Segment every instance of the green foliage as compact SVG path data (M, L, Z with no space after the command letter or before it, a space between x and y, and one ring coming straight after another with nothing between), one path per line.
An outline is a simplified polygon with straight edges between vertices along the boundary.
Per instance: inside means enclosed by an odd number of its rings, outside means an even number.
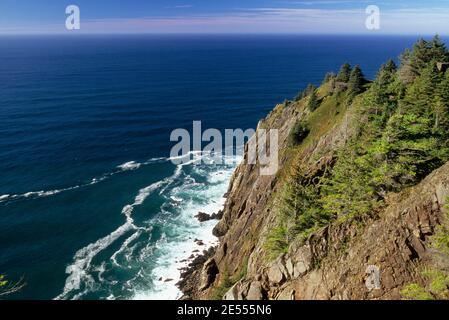
M265 247L271 260L282 254L287 252L289 244L296 238L304 239L313 231L327 224L331 219L327 212L322 209L317 201L319 193L319 186L314 182L312 178L304 174L302 168L296 167L293 171L289 180L285 185L282 191L278 207L279 215L278 225L269 232L265 243Z
M300 144L308 135L310 131L309 127L308 126L304 121L298 121L293 127L289 135L289 145L292 146L296 146Z
M351 72L351 66L347 63L346 63L342 65L338 74L336 78L337 81L346 83L349 81Z
M304 97L308 96L309 95L316 90L316 87L312 84L308 84L308 85L304 91Z
M448 202L449 204L449 199L446 199L446 203L445 207L446 213L445 221L442 222L441 225L437 226L435 233L431 238L432 247L445 254L449 254L449 229L448 225L449 219L449 207Z
M244 257L239 273L232 277L230 277L228 272L226 268L224 272L223 273L223 279L220 284L213 292L211 295L211 299L214 300L222 300L224 296L237 282L245 277L247 273L248 263L249 258L247 256L245 259Z
M348 83L348 90L350 97L353 97L359 94L363 91L363 87L366 82L366 80L359 66L357 64L351 71Z
M356 67L352 70L348 64L343 65L336 80L348 82L348 95L353 97L352 101L353 119L351 123L354 127L345 144L337 153L332 166L311 176L306 175L307 170L297 168L292 171L280 197L278 209L279 215L278 227L273 229L267 240L268 247L275 255L285 252L293 239L303 238L315 230L337 219L355 218L362 222L364 217L375 215L384 204L385 197L391 192L399 192L405 188L415 185L434 170L449 161L449 71L441 72L436 67L437 62L447 60L447 50L437 37L430 42L420 40L411 51L403 53L400 70L391 59L380 68L376 78L364 92L364 78L360 68ZM302 123L290 133L290 139L298 145L307 136L309 127ZM449 234L446 229L438 229L433 242L441 250L449 247ZM310 128L316 134L317 128L328 122L324 119L315 119L319 110L307 118ZM416 285L406 288L406 295L426 298L425 294ZM435 287L444 282L442 277L433 275L430 284L434 289L430 294L434 297L438 297ZM412 82L404 81L406 74L412 77ZM325 100L338 98L338 94Z
M427 269L422 272L423 277L425 278L426 286L424 287L419 285L415 283L407 285L402 291L401 289L401 294L405 299L412 300L445 300L449 299L449 275L445 272L437 270L431 269Z
M308 84L306 88L298 94L295 98L296 101L298 101L307 97L314 92L315 92L316 88L313 84Z
M288 227L285 225L285 221L280 221L277 226L270 230L264 243L264 247L268 255L268 260L273 260L279 256L287 252L290 241L288 234L289 234Z
M325 84L333 80L335 80L336 76L333 72L329 72L328 74L327 72L323 80L322 84Z
M406 50L401 57L401 67L399 71L399 79L405 84L409 84L413 82L431 62L448 62L448 54L444 44L438 36L436 36L429 42L423 39L421 39L414 45L412 50Z
M0 291L1 289L1 288L7 286L8 284L8 279L7 281L5 275L0 275Z
M414 300L449 300L449 273L440 270L432 269L425 269L422 273L422 275L425 279L426 286L424 287L414 283L407 286L400 292L405 299ZM444 254L449 255L449 229L447 226L449 215L447 212L445 221L437 227L435 233L431 238L432 247ZM448 204L446 204L445 206L447 211Z
M434 297L429 293L424 288L417 284L413 283L408 285L403 289L401 290L401 294L404 299L409 300L434 300Z
M230 277L228 272L226 270L223 274L223 279L220 284L214 291L211 295L211 299L214 300L222 300L224 296L235 283Z
M317 92L315 89L309 96L308 102L307 105L308 109L312 112L316 110L319 106L319 104L320 104L318 99Z

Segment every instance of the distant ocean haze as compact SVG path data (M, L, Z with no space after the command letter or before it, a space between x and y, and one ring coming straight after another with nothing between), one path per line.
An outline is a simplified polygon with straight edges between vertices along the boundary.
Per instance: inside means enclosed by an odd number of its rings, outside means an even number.
M0 273L13 280L24 276L27 284L23 290L9 298L62 299L106 299L177 298L180 294L175 285L179 272L193 248L201 251L217 241L210 233L215 221L201 223L194 218L198 211L215 212L222 207L229 180L236 164L216 166L188 164L176 166L169 161L171 131L177 128L191 129L193 120L201 120L203 129L252 129L276 104L293 97L310 82L318 85L329 71L337 72L342 63L360 64L367 78L373 78L381 63L398 55L416 41L414 37L288 36L224 36L35 36L0 37L0 188ZM204 240L205 246L195 244L194 239Z

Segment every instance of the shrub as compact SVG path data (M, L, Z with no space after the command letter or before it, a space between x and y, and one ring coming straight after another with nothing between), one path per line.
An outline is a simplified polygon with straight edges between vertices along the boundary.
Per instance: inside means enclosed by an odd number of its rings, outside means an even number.
M300 144L308 135L310 131L310 130L307 124L303 121L298 121L293 127L289 135L289 142L290 146L296 146Z
M319 107L320 103L319 103L317 94L316 90L313 90L309 97L308 103L307 105L308 109L312 112L316 110Z

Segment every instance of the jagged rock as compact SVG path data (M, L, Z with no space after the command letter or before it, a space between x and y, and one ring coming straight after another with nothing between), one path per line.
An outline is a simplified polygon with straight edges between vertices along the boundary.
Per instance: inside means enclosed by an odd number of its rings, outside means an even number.
M279 294L276 298L278 300L294 300L295 295L295 291L292 285L290 284L286 286L288 287L283 288Z
M201 274L199 289L201 291L202 291L206 289L215 281L216 275L217 275L219 271L216 264L214 259L210 257L210 259L206 261L203 267Z
M222 219L223 215L223 211L221 210L220 209L217 213L213 213L210 217L211 217L211 219L219 220Z
M196 216L195 214L195 218L197 218L199 222L203 222L208 221L212 219L210 215L206 213L202 212L199 212Z
M223 298L223 300L242 300L240 299L239 298L239 289L240 283L238 282L232 286L226 293Z
M285 278L285 268L282 261L282 258L279 258L270 266L267 273L268 279L272 284L280 284Z
M218 237L218 238L222 237L226 234L228 230L228 226L226 224L223 220L220 220L218 224L214 227L212 232L214 236Z
M286 271L287 269L288 274L290 277L294 276L294 267L293 263L292 258L288 258L290 257L286 258L285 265Z
M314 232L309 238L291 245L286 255L271 263L267 263L266 248L266 235L278 224L279 218L273 197L283 186L276 176L262 176L257 165L240 164L232 176L222 216L212 233L220 239L220 243L214 252L205 254L206 258L196 258L184 275L182 292L191 299L209 299L226 275L230 277L238 276L246 266L246 276L225 293L225 299L265 298L274 299L331 299L400 299L400 289L412 282L422 283L421 268L439 263L447 267L449 257L437 256L430 248L429 240L443 217L443 205L449 195L449 163L432 173L418 185L386 199L384 206L362 221L353 221L349 218L342 222L332 224ZM318 172L326 172L335 159L335 155L356 131L350 107L338 122L329 119L331 125L322 127L322 134L292 157L289 152L279 154L279 167L285 169L293 161L299 161L313 176ZM287 149L288 135L294 124L308 116L310 112L299 102L288 107L279 105L264 119L259 122L258 128L277 128L279 135L279 150ZM369 265L378 267L380 271L381 289L370 290L365 286L366 270ZM201 281L205 264L212 257L218 270L215 281ZM335 90L346 90L346 84L338 83Z
M257 281L251 283L249 288L248 293L246 297L247 300L262 300L264 296L261 282Z
M293 265L293 272L289 274L291 274L293 278L296 278L304 274L309 270L310 270L312 263L312 255L310 251L310 247L308 245L304 245L306 246L301 247L294 253L294 257L295 261Z

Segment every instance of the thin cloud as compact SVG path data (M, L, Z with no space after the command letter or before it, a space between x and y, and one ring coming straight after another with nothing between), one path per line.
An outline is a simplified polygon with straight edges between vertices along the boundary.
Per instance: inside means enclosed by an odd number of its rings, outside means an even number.
M351 7L339 8L294 8L290 6L280 7L236 8L225 13L205 14L173 14L165 16L151 17L82 20L80 33L236 33L306 33L313 34L320 33L337 34L356 33L361 34L374 32L365 29L365 21L367 17L364 6L356 8ZM435 33L448 34L449 28L449 8L437 7L424 9L412 8L383 9L381 5L381 29L373 33L384 34L430 34ZM48 26L41 26L33 29L33 32L52 29ZM11 30L0 26L0 33L7 33ZM63 28L57 27L54 32L66 32ZM178 6L186 8L189 4ZM321 2L335 2L325 0Z

